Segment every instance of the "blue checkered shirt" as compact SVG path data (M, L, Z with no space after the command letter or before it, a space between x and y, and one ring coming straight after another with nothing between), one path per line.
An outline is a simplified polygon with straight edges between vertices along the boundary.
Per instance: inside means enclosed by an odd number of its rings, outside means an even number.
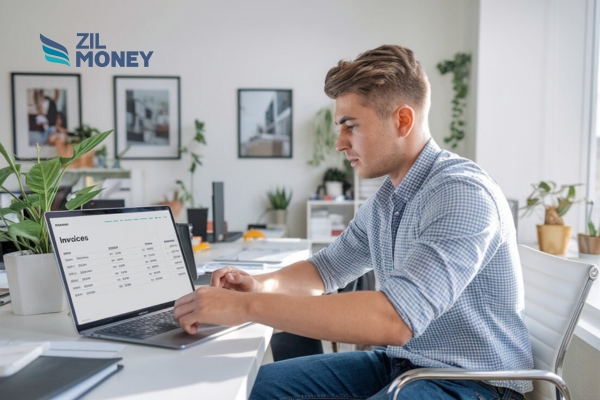
M405 346L388 346L387 353L393 357L404 358L421 367L449 367L482 370L509 370L534 368L528 332L522 318L524 307L522 276L512 215L507 202L498 185L474 163L442 149L431 139L397 189L388 177L379 190L364 203L341 236L310 259L322 277L326 292L332 292L344 286L364 273L366 269L374 269L382 291L414 334ZM512 388L522 393L532 390L531 383L520 381L493 381L493 385Z

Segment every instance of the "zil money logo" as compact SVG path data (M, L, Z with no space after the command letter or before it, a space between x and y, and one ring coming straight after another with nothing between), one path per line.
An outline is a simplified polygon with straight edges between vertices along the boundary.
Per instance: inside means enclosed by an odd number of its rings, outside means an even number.
M45 54L45 58L48 62L67 65L70 66L68 51L64 46L40 34L40 39L42 43L42 48Z

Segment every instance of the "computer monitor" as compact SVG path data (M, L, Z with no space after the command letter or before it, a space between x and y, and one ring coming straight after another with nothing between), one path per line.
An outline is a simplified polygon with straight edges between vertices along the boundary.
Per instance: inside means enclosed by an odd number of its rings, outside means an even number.
M82 206L83 209L94 209L115 208L121 208L125 207L125 199L95 199L97 200L92 200Z
M213 223L213 240L216 242L223 241L225 233L224 201L224 182L212 182L212 201Z
M227 232L225 221L224 200L224 182L212 182L212 202L213 224L213 233L212 238L209 234L209 241L215 242L226 241L232 241L236 240L242 236L242 232Z

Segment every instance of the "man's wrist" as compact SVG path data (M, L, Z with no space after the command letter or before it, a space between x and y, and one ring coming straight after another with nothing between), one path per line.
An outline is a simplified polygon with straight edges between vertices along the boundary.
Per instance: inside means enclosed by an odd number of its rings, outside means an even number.
M256 304L258 300L259 296L255 293L246 293L242 301L242 309L243 317L244 321L249 322L254 322L256 319L255 311L257 306Z

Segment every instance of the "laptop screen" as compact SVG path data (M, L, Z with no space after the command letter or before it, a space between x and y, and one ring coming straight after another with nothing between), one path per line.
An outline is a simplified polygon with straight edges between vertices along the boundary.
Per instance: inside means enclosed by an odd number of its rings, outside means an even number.
M146 309L171 302L193 290L173 221L169 209L165 207L124 209L120 212L112 210L97 210L47 213L46 215L53 244L70 300L70 304L78 326Z

